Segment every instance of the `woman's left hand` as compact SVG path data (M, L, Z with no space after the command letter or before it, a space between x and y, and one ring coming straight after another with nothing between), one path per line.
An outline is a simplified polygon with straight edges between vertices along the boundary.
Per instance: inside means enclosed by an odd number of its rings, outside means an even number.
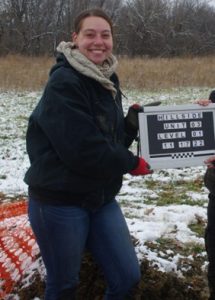
M212 101L207 99L198 99L200 100L196 100L194 103L204 106L206 106L210 104L211 102L212 104Z

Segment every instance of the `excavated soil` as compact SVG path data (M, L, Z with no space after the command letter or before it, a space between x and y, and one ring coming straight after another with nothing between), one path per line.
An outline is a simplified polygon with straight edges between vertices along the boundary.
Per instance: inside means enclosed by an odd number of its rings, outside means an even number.
M144 258L141 262L140 266L142 276L139 284L133 290L131 296L126 299L141 300L204 300L208 299L208 291L206 273L202 268L205 259L197 255L193 255L194 259L190 260L186 259L180 262L177 267L183 276L184 277L178 277L175 272L169 273L161 272L157 266L151 263ZM80 284L78 287L77 296L77 300L102 300L105 289L105 282L101 271L95 263L89 253L86 253L83 258L80 275ZM23 288L23 284L16 284L13 288L12 294L18 294L20 300L31 300L37 297L43 299L45 284L37 270L31 278L31 282L27 287ZM12 205L7 206L7 203L1 207L0 221L8 217L26 213L26 206L25 199L16 199L16 201L11 201ZM138 245L138 240L132 237L134 245ZM12 296L6 300L14 300L14 296ZM14 228L8 228L13 232ZM25 247L24 251L30 250ZM176 248L175 251L177 252L180 250ZM20 241L25 241L20 238ZM188 268L183 267L188 266Z
M164 273L160 271L154 266L152 267L147 260L143 260L141 264L141 274L142 272L141 280L138 286L132 291L132 295L125 299L140 300L204 300L208 299L208 294L206 274L202 273L200 266L198 263L192 266L192 271L184 278L179 278L173 273ZM77 300L102 300L104 295L105 285L102 274L93 260L90 254L86 254L83 260L80 276L80 285L78 288ZM18 293L20 297L20 300L27 300L32 299L35 297L41 297L41 300L44 292L45 285L38 274L36 274L33 283L28 288L20 289Z

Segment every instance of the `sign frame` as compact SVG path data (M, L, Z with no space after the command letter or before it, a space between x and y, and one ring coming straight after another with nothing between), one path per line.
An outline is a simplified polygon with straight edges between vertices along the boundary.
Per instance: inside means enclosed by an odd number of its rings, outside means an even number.
M138 114L139 122L140 148L140 156L144 158L150 165L152 169L162 169L188 167L203 165L205 159L215 154L215 104L212 103L206 106L202 106L198 104L172 105L164 106L143 107L144 111ZM204 140L204 136L206 136L206 140ZM210 137L210 131L212 136Z

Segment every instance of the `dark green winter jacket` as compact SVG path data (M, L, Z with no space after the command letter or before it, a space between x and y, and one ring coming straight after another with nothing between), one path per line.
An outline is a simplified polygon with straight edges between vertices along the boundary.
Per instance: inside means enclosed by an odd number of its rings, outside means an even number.
M98 82L81 74L70 66L62 54L58 59L56 64L51 70L49 79L41 99L34 110L30 117L27 133L27 150L31 164L24 179L29 186L30 195L36 199L57 204L73 204L88 208L94 208L99 206L103 203L112 200L121 188L123 175L136 167L138 160L128 148L135 136L135 132L125 132L124 119L121 103L121 95L117 77L114 73L111 78L118 92L115 100L110 91L106 89Z

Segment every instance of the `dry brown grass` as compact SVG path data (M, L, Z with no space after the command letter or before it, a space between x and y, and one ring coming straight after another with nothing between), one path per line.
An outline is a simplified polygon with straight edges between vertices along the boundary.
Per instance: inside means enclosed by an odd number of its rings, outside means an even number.
M150 59L146 58L137 58L128 60L126 59L121 59L118 72L120 76L122 86L126 86L131 88L146 89L151 89L153 90L171 88L182 86L183 87L201 87L215 87L215 57L196 57L194 58L175 58L171 59L159 58Z
M5 90L9 90L11 89L20 91L21 90L36 90L41 89L44 85L47 79L49 70L54 61L54 58L44 57L26 57L18 55L9 55L5 57L0 57L0 89Z
M120 58L119 61L118 73L120 78L121 84L123 88L134 88L142 90L157 90L178 87L200 86L205 87L215 87L215 57L209 57L179 58L168 59L162 58L156 58L152 59L146 58L137 58L133 59L125 58ZM35 90L42 89L46 82L51 65L54 63L54 58L46 57L25 57L18 55L9 55L5 57L0 57L0 89L5 90L15 89L16 90Z

